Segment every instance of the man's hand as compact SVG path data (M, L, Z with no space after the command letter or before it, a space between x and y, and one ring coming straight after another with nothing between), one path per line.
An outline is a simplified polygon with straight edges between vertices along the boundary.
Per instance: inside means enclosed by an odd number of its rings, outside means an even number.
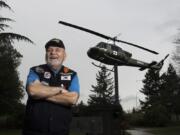
M43 99L56 103L65 105L69 106L74 105L77 101L79 97L78 93L74 92L70 92L67 90L63 88L59 87L46 86L42 84L39 80L36 80L36 81L27 86L27 91L30 96L35 99Z
M63 104L64 105L71 106L75 104L76 104L77 101L79 97L78 93L74 92L70 92L62 88L61 87L61 92L60 93L50 97L46 98L47 100L58 104Z
M41 99L50 97L56 95L62 91L62 93L65 92L62 88L58 87L54 87L48 86L43 85L39 80L37 80L35 81L29 85L27 87L27 91L29 95L35 99Z

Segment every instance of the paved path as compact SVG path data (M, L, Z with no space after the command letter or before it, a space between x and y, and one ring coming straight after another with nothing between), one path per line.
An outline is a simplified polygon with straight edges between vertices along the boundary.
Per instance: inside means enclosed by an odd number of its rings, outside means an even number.
M146 129L140 128L134 128L136 129L128 130L126 131L132 135L153 135L153 134L146 132Z

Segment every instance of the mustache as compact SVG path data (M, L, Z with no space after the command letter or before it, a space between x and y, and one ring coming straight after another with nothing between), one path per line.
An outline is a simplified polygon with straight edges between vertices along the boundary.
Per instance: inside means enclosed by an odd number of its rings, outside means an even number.
M61 60L57 59L47 58L46 60L47 64L52 65L61 65L63 63L63 59Z

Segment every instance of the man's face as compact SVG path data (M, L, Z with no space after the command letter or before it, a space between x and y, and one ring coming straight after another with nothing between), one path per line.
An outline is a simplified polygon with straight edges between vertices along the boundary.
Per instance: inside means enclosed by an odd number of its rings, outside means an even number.
M48 64L54 68L56 69L57 68L61 66L66 56L65 50L62 48L50 46L46 51L46 60L47 64Z

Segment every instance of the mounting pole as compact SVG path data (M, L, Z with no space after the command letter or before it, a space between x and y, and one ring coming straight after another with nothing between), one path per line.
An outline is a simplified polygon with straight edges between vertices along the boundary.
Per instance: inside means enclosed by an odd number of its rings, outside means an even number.
M118 83L118 66L116 65L114 65L114 78L115 84L114 82L115 86L115 104L118 105L119 105L119 96Z
M119 92L118 79L118 66L116 63L114 66L114 78L115 92L115 105L119 105L120 104L119 101ZM115 42L117 38L117 37L118 36L114 37L114 42L113 40L115 46Z

